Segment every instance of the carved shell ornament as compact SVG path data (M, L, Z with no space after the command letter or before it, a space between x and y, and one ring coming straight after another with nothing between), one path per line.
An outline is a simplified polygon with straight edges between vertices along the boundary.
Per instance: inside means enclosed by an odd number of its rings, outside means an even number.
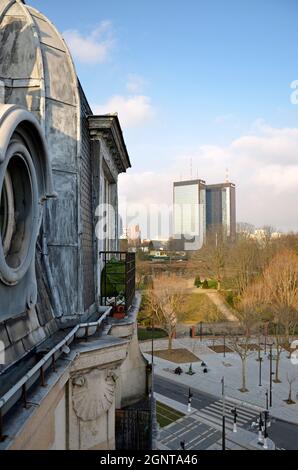
M97 419L107 411L109 410L112 405L115 393L115 389L117 376L112 371L108 372L105 370L93 369L91 372L75 378L72 382L73 386L73 407L77 417L84 421L89 421Z

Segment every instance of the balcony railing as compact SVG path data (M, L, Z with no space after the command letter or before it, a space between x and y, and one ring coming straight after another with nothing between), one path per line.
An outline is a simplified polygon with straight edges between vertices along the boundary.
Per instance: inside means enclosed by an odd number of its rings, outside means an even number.
M135 294L135 277L136 273L135 264L135 253L116 251L104 251L99 253L102 267L101 276L101 305L113 307L114 312L122 312L127 314L132 305Z

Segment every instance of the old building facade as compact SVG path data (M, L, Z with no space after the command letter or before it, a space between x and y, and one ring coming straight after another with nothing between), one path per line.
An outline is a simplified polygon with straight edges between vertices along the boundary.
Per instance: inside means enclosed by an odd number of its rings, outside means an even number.
M111 317L112 308L103 296L101 276L108 258L103 253L112 252L118 257L118 175L130 168L130 161L117 115L94 116L78 80L71 56L61 35L44 15L19 0L0 0L0 339L2 363L0 370L0 449L113 449L115 445L115 411L146 396L146 363L139 350L136 332L136 318L141 298L132 295L133 284L126 284L131 300L126 306L126 315L120 321ZM104 203L113 209L106 216L105 233L98 222L103 215L101 208Z

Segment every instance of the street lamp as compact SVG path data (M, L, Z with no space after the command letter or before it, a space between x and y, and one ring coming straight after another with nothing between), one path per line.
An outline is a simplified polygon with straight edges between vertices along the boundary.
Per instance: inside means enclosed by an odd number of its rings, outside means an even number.
M266 391L266 395L265 393L266 397L266 411L270 410L269 409L268 394L268 388Z
M267 421L269 416L269 412L266 410L264 413L264 443L263 448L267 450L268 448L268 436L267 425Z
M259 363L259 386L262 386L262 363L263 359L260 354L257 360Z
M272 370L272 358L273 360L272 353L272 349L273 343L271 343L268 345L270 349L269 357L270 361L270 380L269 397L269 402L271 408L272 406L272 377L274 374Z
M187 408L188 413L191 413L192 409L191 410L191 405L193 394L192 395L191 390L189 387L188 402L188 410Z
M223 376L221 381L222 385L222 393L223 401L222 420L222 450L224 451L226 450L225 433L225 379Z
M152 451L157 449L157 444L158 426L156 414L156 403L154 393L154 327L153 318L151 327L152 326L151 330L152 334L151 341L151 392L151 447Z
M266 352L266 347L269 346L269 358L270 362L269 375L270 375L269 380L269 402L271 408L272 406L272 381L273 383L272 378L274 374L273 369L272 371L273 366L272 359L273 361L272 348L274 343L265 343L265 350ZM259 385L261 385L261 361L260 359L259 366ZM266 397L268 398L268 391L267 389ZM268 399L267 401L267 410L268 408ZM260 358L261 360L261 355Z

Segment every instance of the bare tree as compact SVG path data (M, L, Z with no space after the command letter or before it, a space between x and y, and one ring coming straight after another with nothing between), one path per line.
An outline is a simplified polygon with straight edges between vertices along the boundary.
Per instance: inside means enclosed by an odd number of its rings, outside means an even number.
M230 270L234 277L238 294L241 295L246 289L257 277L262 271L263 266L262 265L260 251L260 246L256 240L246 237L241 236L238 240L237 243L231 253L230 262Z
M286 401L287 404L294 404L297 403L293 400L292 395L292 388L293 384L297 379L297 375L295 374L291 374L287 373L287 380L289 387L289 392L288 397Z
M295 333L298 321L298 257L295 252L289 250L285 250L276 255L265 270L263 278L264 294L268 307L274 316L274 321L282 326L284 330L285 339L289 345L290 335Z
M254 285L255 309L260 313L265 315L270 318L273 329L272 334L274 338L274 344L276 352L275 373L275 382L280 383L279 373L280 359L283 349L288 347L291 333L294 334L298 320L298 256L293 252L288 250L284 250L274 256Z
M226 236L221 226L215 226L209 229L207 235L207 242L203 249L198 252L198 257L203 264L199 266L202 270L202 267L208 275L216 279L217 283L217 289L220 290L225 271L225 266L227 261L229 249L227 241Z
M178 316L181 312L184 299L183 290L181 286L181 280L177 276L173 276L160 275L155 278L153 284L153 288L148 295L148 303L152 313L160 325L164 328L168 335L168 349L172 350L172 341L175 333L178 320Z
M160 316L161 318L160 311L160 303L158 298L153 288L147 292L146 299L146 308L147 312L152 324L160 323Z
M248 236L252 235L255 231L255 227L253 224L245 222L238 222L237 225L237 233L242 235L244 236Z
M281 324L279 323L274 323L273 326L273 330L274 344L276 353L275 358L275 375L274 382L277 383L281 383L281 381L279 377L279 369L281 354L284 348L285 340L285 336L283 332L283 328Z
M242 382L240 390L242 392L246 392L248 391L246 383L247 369L247 358L254 353L251 346L251 341L259 325L259 318L257 310L257 306L261 295L260 289L258 284L254 284L249 287L246 290L243 294L240 302L237 306L236 313L239 323L239 328L238 326L239 333L235 334L232 330L228 332L229 336L227 341L230 347L241 359L242 370L241 372Z

